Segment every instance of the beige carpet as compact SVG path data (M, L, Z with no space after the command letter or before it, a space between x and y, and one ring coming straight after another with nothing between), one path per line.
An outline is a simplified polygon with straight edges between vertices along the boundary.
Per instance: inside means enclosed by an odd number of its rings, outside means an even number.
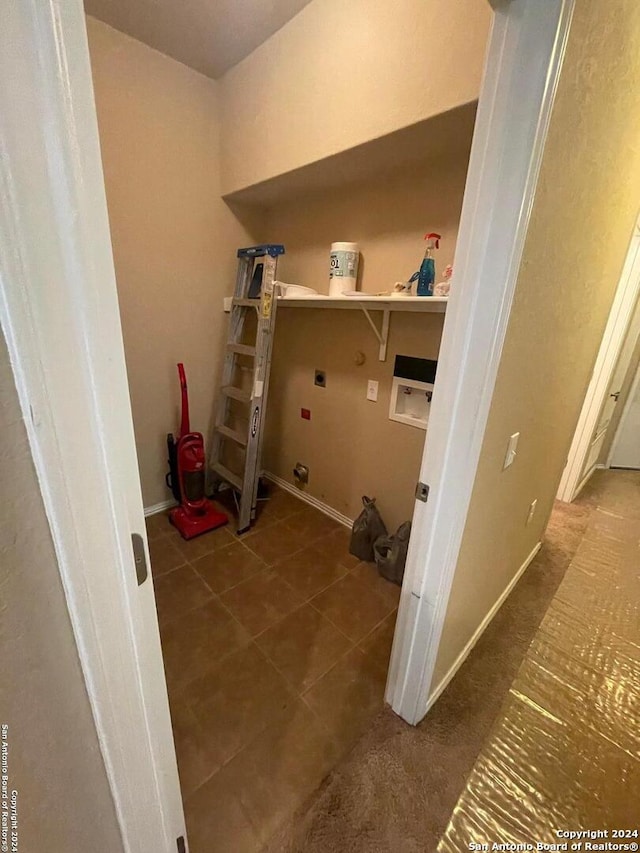
M413 853L435 851L463 787L539 625L585 532L596 498L589 496L576 505L556 505L541 551L427 718L416 728L409 727L389 710L382 712L346 760L332 772L323 785L290 822L284 825L264 850L273 853Z
M640 536L640 479L627 473L598 475L596 483L612 483L611 491L604 490L605 506L594 508L586 532L516 676L496 722L469 777L438 848L438 853L458 853L479 844L496 842L520 850L539 843L551 850L559 843L558 832L595 832L574 849L634 849L640 805L640 567L638 559ZM630 500L620 500L625 490Z

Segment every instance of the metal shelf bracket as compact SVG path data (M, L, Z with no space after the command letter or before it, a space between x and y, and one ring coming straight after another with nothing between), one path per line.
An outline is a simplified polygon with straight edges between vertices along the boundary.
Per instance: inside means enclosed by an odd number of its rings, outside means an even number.
M379 361L386 361L387 348L390 323L390 310L387 306L382 311L382 322L380 330L373 320L367 307L358 301L358 304L365 316L379 343Z

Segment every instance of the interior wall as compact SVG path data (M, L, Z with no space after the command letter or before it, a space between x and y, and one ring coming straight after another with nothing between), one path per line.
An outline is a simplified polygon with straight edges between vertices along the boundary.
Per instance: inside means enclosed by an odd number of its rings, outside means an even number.
M312 0L304 9L249 56L221 77L223 128L222 158L223 188L225 195L332 155L472 101L478 98L491 13L487 0L459 0L453 4L445 0L351 0L347 8L342 0Z
M605 6L597 0L577 0L509 323L434 674L432 688L443 678L544 532L567 455L636 220L640 183L640 7L635 0L613 0ZM510 434L520 431L517 460L506 471L501 470ZM535 498L539 502L531 523L527 526L528 507Z
M164 483L166 467L166 433L177 429L179 398L176 363L183 360L188 376L193 429L208 433L226 334L226 318L221 309L223 296L231 294L235 280L237 247L254 241L221 199L219 84L89 16L87 23L109 216L144 504L154 505L171 497Z
M362 312L347 310L282 308L278 312L265 439L265 469L293 483L292 467L299 461L310 466L309 493L352 519L360 512L362 494L374 495L389 527L411 518L425 431L387 419L395 354L437 359L445 315L393 313L386 362L378 361L378 343ZM468 162L464 159L428 164L371 181L284 203L268 211L268 239L285 243L286 253L280 262L278 278L328 292L329 249L334 240L358 241L361 251L361 289L372 293L390 289L395 281L406 280L419 267L424 251L424 233L433 229L442 234L441 249L435 253L437 277L453 258ZM365 400L368 379L380 381L378 402ZM321 368L327 372L326 389L314 385L314 371ZM311 421L301 419L300 408L311 408ZM367 357L364 366L355 364L358 351ZM372 315L379 325L380 314Z
M123 845L77 653L50 532L20 410L4 338L0 332L0 423L3 439L0 449L0 620L0 681L2 688L0 723L7 726L8 764L8 789L18 791L19 849L57 852L86 850L123 851Z

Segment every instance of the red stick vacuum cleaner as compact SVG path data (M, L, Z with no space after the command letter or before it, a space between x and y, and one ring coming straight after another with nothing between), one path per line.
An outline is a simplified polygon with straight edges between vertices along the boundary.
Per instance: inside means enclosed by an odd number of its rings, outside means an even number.
M202 434L190 431L188 392L184 367L182 363L177 365L181 389L181 417L180 432L176 440L172 434L168 434L167 441L170 471L167 475L166 481L180 505L170 511L169 517L171 522L178 530L183 538L187 540L210 531L227 523L229 518L225 513L218 511L205 495L205 459L204 440Z

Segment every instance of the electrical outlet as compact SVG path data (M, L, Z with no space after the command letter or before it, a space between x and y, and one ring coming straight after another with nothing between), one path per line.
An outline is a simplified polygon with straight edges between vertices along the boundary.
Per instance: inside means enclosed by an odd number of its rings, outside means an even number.
M520 434L521 433L517 432L510 436L504 461L503 470L507 468L515 461L518 442Z
M314 385L321 387L326 387L326 371L317 369L316 368L314 378Z
M379 385L378 381L374 380L368 380L367 387L367 392L366 396L367 400L376 402L378 398L378 389Z
M529 525L533 518L537 507L537 499L534 499L530 505L530 506L527 518L526 525Z

